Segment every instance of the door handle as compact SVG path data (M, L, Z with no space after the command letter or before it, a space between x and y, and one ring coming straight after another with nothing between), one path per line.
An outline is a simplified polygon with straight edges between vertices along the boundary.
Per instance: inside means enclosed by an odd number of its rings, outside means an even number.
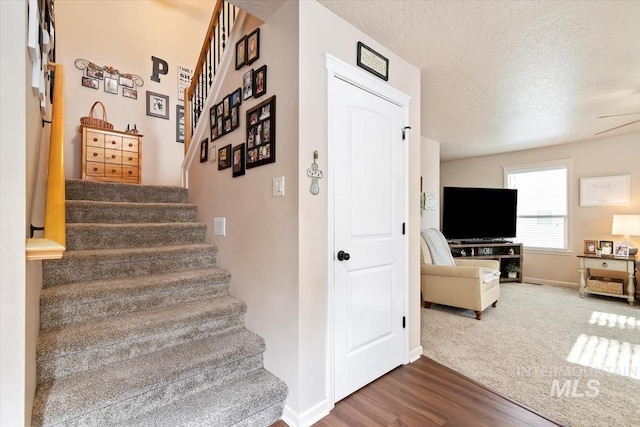
M340 250L337 254L337 259L340 261L348 261L350 258L350 254L345 252L342 250Z

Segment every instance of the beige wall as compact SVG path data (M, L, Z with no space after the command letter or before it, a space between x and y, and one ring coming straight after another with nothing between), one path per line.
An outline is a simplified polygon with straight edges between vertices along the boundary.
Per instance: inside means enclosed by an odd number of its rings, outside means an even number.
M248 170L245 176L232 179L231 170L218 171L215 164L195 162L189 169L190 200L198 204L200 220L212 225L213 217L227 217L227 236L208 236L219 248L218 264L232 272L232 294L248 302L247 327L266 339L265 367L286 381L289 387L288 410L301 422L327 409L326 359L327 343L327 278L326 274L327 206L326 179L320 180L320 195L311 196L306 172L313 160L313 150L319 150L319 168L326 172L327 158L327 91L325 57L327 52L355 66L356 43L359 39L391 59L390 85L412 96L409 124L413 127L409 153L411 191L409 228L416 231L420 228L418 190L420 170L419 109L419 71L355 29L316 2L287 1L261 28L260 60L251 65L252 69L268 64L268 96L277 95L277 163ZM411 275L410 350L419 347L419 290L417 233L411 233ZM239 86L248 66L237 71L230 70L222 87L221 96L231 92ZM217 147L245 142L244 125L241 121L241 128L215 141ZM285 176L285 197L272 197L271 192L272 177ZM245 109L265 99L243 101L241 109L243 121ZM243 33L249 33L257 23L249 22ZM209 135L197 135L195 143Z
M79 132L80 118L88 115L91 105L98 100L105 103L108 121L118 130L126 130L128 124L135 124L143 136L142 184L181 185L180 166L182 162L184 145L175 141L175 109L178 102L177 65L193 68L198 57L215 2L190 0L172 1L159 1L141 0L126 2L111 0L89 1L56 0L57 61L65 66L67 79L65 95L66 105L65 130L65 158L67 178L81 178L81 140ZM138 100L123 97L121 87L117 95L105 93L102 81L98 90L83 87L80 82L83 72L75 67L74 60L82 58L103 66L112 66L124 73L138 74L144 81L144 85L138 88ZM146 91L169 95L169 120L146 116ZM163 59L169 63L169 73L160 77L160 83L151 80L152 68L151 55ZM101 119L101 111L98 106L97 113Z
M614 213L631 213L640 214L640 134L606 137L556 146L464 160L441 163L441 186L468 186L503 187L503 167L508 166L564 159L573 159L571 181L570 224L570 251L565 254L556 254L525 251L524 268L523 272L525 279L533 282L568 285L577 285L578 277L576 255L583 253L583 240L621 240L621 236L611 236L611 221ZM580 207L579 186L580 178L621 175L631 175L631 205L615 207ZM632 238L636 245L640 245L640 235Z
M425 210L421 216L421 229L432 228L440 228L440 143L430 139L421 137L421 165L422 189L423 193L435 195L436 199L436 208L432 210Z

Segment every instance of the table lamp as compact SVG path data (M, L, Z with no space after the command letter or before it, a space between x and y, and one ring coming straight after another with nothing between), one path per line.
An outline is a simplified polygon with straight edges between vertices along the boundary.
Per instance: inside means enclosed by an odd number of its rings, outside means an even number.
M614 214L612 225L612 235L624 235L624 241L629 247L629 255L633 255L637 254L638 249L632 246L630 236L636 236L640 235L640 215L622 215Z

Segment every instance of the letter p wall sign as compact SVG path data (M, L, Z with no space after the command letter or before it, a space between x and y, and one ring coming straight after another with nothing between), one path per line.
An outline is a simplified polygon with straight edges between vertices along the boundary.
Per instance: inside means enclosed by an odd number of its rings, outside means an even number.
M167 75L169 68L168 64L165 60L152 56L151 58L153 66L153 71L151 76L151 80L156 82L160 82L160 75Z

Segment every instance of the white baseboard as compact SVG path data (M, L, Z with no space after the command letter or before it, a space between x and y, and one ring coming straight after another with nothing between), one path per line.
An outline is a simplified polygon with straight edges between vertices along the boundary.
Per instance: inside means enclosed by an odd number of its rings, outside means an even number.
M312 425L329 414L330 410L327 399L324 399L301 414L296 413L288 404L284 407L282 419L285 422L291 427L307 427Z
M414 349L410 351L409 356L409 363L413 363L417 360L423 355L424 351L423 347L420 345Z

